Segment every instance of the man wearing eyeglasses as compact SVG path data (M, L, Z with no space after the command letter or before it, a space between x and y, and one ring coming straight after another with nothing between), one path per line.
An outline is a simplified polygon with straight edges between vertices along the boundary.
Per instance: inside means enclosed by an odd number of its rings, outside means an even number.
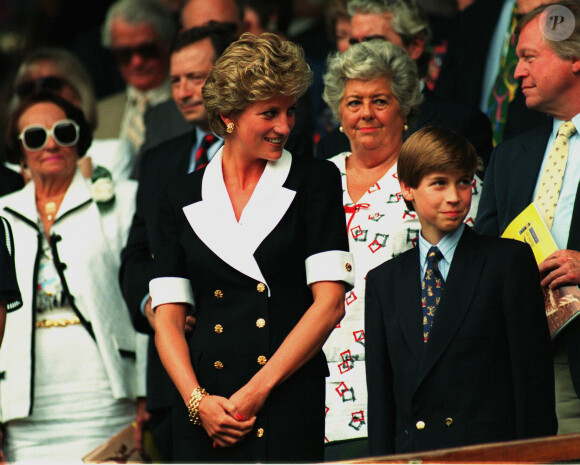
M385 40L403 48L417 64L420 78L426 78L428 63L430 58L427 47L431 38L431 30L427 16L416 0L349 0L347 7L351 20L351 44L369 40ZM422 79L421 83L423 98L417 117L410 124L410 129L404 133L405 139L415 131L427 125L440 125L454 130L469 140L474 146L479 156L487 160L492 149L491 136L491 127L486 115L477 109L450 99L437 98L426 86ZM317 157L328 158L345 151L350 151L350 145L345 135L336 129L322 139L317 147Z
M119 0L109 8L102 30L102 44L111 51L127 86L125 91L103 99L97 104L98 122L94 138L121 138L122 148L132 159L132 165L135 166L145 137L145 128L144 115L148 109L169 100L171 96L171 89L168 77L169 63L169 48L176 29L175 20L161 2L154 0Z

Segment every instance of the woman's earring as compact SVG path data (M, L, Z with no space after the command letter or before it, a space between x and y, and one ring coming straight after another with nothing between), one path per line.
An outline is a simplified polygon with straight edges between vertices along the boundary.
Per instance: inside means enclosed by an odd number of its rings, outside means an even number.
M235 123L231 122L226 125L226 132L229 134L233 133L234 129L234 124Z
M406 124L404 124L404 131L407 131L409 128L410 127Z
M342 125L340 127L339 125L339 130L342 134L344 131Z

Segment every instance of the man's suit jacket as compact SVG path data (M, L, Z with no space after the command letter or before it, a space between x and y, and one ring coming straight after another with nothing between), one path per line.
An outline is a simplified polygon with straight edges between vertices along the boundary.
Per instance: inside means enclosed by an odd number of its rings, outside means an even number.
M157 145L181 135L191 133L192 125L185 120L182 114L177 107L174 100L172 99L154 106L148 109L145 114L144 119L146 130L145 139L141 148L141 154L143 154Z
M475 108L479 108L488 53L498 20L505 0L477 0L458 15L448 42L448 49L443 58L441 68L435 86L435 91L440 97L456 99ZM545 121L545 114L526 108L524 95L518 85L514 99L509 106L503 141L540 125Z
M105 139L118 138L120 134L121 126L123 118L125 105L127 100L127 94L125 90L119 92L100 100L97 103L97 126L93 135L94 139Z
M367 276L365 319L367 381L369 400L369 446L372 455L419 451L556 434L557 426L555 411L553 368L549 336L537 266L529 246L516 241L476 235L467 226L457 246L427 344L423 343L419 249L412 249L374 269Z
M187 173L190 161L191 151L195 141L195 132L190 129L190 133L176 137L152 149L142 156L135 212L126 245L121 254L121 266L120 275L121 289L136 329L145 333L153 334L148 322L141 312L141 302L148 293L152 270L152 254L151 249L157 216L157 197L166 183ZM149 411L170 407L172 383L162 365L155 347L153 337L151 337L148 352L147 381L147 407Z
M526 207L533 201L533 195L548 141L552 128L551 118L549 123L498 145L492 154L490 164L486 172L485 181L474 227L477 232L498 236L502 234L510 222ZM572 378L576 393L580 398L580 321L576 318L561 334L559 343L565 343ZM567 247L572 250L580 251L580 189L578 189L573 211Z
M488 161L492 148L492 138L491 127L488 119L481 111L451 99L442 99L426 88L423 93L423 99L415 120L411 121L410 128L403 136L407 138L418 129L430 125L440 125L454 130L469 140L474 146L477 152L484 160L484 164ZM336 129L322 139L317 147L316 157L328 159L340 153L350 151L350 144L347 136Z

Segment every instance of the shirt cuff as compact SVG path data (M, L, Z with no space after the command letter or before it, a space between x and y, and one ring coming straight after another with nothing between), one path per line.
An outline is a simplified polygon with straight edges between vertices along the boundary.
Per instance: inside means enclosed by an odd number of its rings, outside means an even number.
M150 281L149 288L152 301L152 309L154 310L160 305L170 303L181 303L193 306L194 305L193 294L190 281L186 278L168 277L161 278L156 278Z
M347 286L347 290L351 290L354 285L355 276L354 273L354 265L352 253L338 250L333 250L315 254L307 258L305 262L306 268L307 284L310 285L315 282L324 281L343 281Z

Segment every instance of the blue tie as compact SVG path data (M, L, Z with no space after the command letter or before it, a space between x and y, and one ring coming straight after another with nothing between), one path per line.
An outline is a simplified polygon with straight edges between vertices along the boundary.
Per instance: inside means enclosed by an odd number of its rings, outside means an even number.
M423 321L423 326L424 342L426 343L428 339L430 330L432 326L436 309L439 303L442 293L444 284L444 280L438 268L438 262L443 256L437 247L434 246L429 249L427 256L427 265L426 270L422 284L422 299Z

